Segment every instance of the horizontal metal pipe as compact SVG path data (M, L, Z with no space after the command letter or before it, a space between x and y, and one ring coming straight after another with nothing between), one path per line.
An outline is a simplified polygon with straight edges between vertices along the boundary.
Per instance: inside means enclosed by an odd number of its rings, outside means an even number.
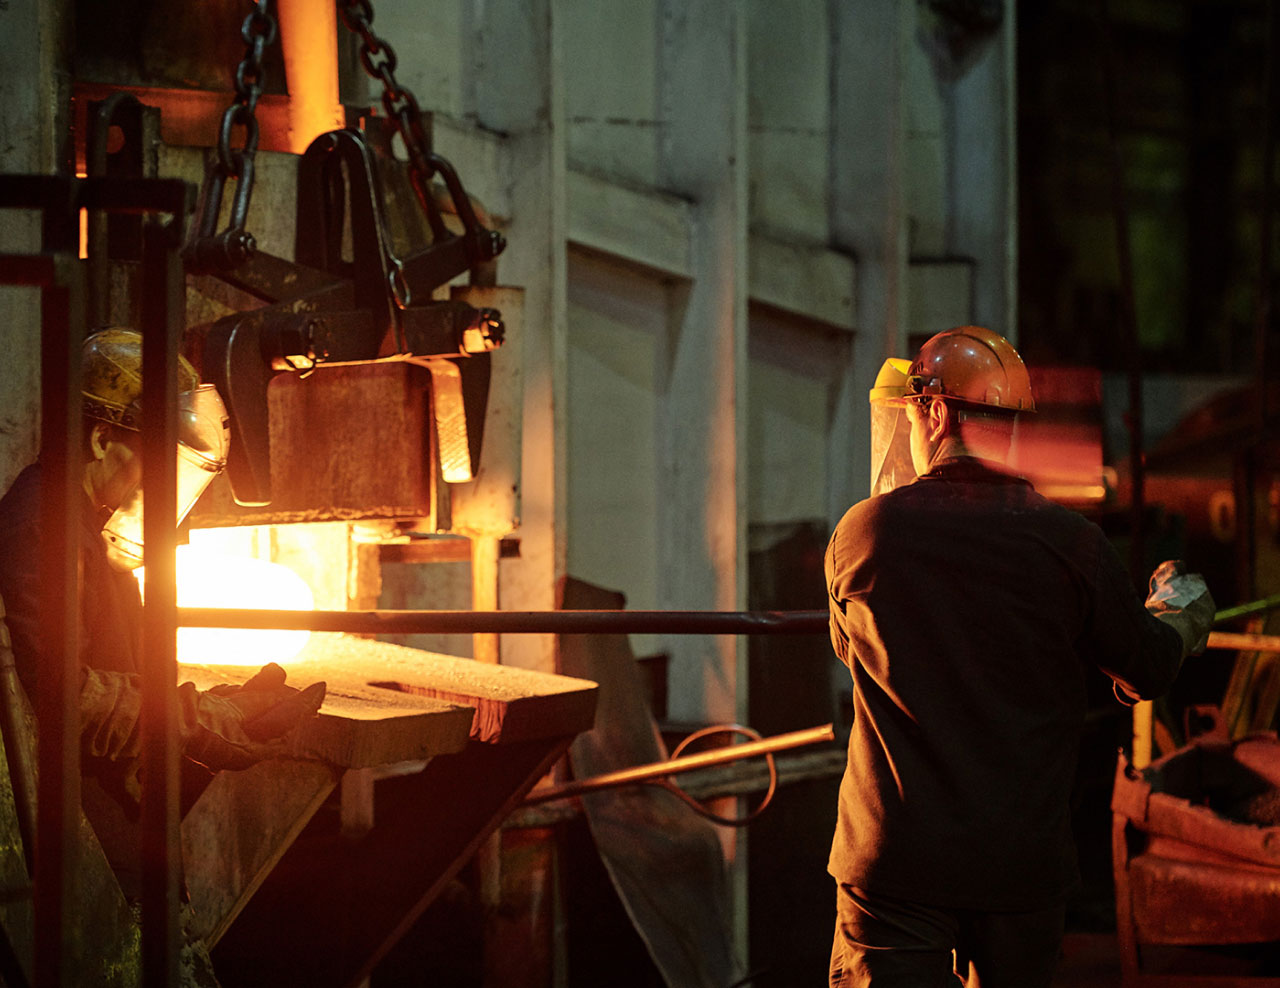
M772 611L744 612L578 610L532 611L355 610L277 610L179 607L178 625L189 627L302 630L362 634L496 634L529 633L566 634L826 634L828 627L827 611ZM1280 636L1211 631L1207 646L1212 649L1280 652Z
M1266 652L1280 652L1280 636L1249 633L1211 632L1208 637L1208 648L1241 651Z
M524 801L524 806L581 795L585 793L650 781L689 771L738 761L750 757L768 754L810 744L834 740L833 724L783 734L759 740L615 771L533 792Z
M185 607L178 610L178 625L189 627L302 630L364 634L489 633L614 634L670 633L675 634L786 634L827 633L827 611L788 611L738 612L584 610L530 611L487 611L378 610L316 611L203 608Z
M1213 622L1215 625L1225 623L1239 618L1263 613L1280 608L1280 594L1275 594L1264 598L1217 611L1214 616Z

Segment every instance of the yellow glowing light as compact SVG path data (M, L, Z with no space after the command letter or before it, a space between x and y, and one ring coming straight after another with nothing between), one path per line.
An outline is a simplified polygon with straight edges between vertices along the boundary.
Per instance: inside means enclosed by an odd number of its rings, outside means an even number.
M88 255L89 221L87 209L81 208L78 216L79 236L79 251L78 255L80 259L87 259ZM78 168L76 174L77 178L87 178L87 171Z
M178 606L299 610L314 610L312 590L295 572L282 565L255 558L225 554L186 545L178 547L176 557ZM180 663L258 666L271 662L285 664L297 657L310 639L308 631L184 628L177 632L177 656ZM135 570L141 585L144 569Z

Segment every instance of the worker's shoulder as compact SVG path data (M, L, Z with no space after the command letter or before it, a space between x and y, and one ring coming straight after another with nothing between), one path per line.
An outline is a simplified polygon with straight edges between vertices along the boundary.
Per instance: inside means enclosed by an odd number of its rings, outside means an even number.
M832 533L829 545L830 551L836 551L843 547L858 546L860 554L887 539L893 540L906 531L913 531L924 518L921 512L930 510L916 504L915 499L905 495L905 487L875 495L854 503L840 519Z
M1027 484L1011 500L996 511L988 521L1013 533L1020 533L1042 544L1054 546L1071 557L1084 560L1097 558L1108 541L1107 536L1097 524L1078 511L1045 497Z
M836 532L869 524L887 510L892 510L892 496L898 492L894 491L886 493L874 495L854 503L842 516L836 527Z
M872 527L932 515L949 517L957 512L996 519L1022 517L1031 521L1075 531L1091 532L1098 527L1077 511L1044 497L1023 479L1011 476L999 476L998 482L982 482L958 483L932 477L925 477L896 489L861 500L850 507L836 528Z
M39 462L28 465L20 472L0 498L0 511L11 513L38 505L41 495L41 474Z
M41 476L38 464L33 464L21 471L0 499L0 582L5 582L4 577L15 571L28 572L38 555L34 550L41 537L42 491Z
M37 536L42 514L43 487L39 463L34 463L23 469L0 499L0 542L5 543L0 548L0 552L10 550L16 545L30 545L35 528Z

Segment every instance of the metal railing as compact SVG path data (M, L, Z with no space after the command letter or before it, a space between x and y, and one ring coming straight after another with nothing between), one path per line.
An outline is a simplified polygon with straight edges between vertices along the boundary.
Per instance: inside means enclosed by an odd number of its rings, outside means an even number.
M177 862L179 857L177 796L176 619L172 566L175 543L176 354L183 327L182 273L179 257L181 223L190 207L193 189L179 180L0 175L0 208L39 211L43 223L40 253L0 256L0 283L38 287L41 293L41 598L42 656L36 700L38 774L34 868L34 983L45 987L66 984L73 940L79 837L79 591L77 575L82 507L80 353L86 330L85 267L78 257L79 214L82 209L170 216L169 221L148 223L144 232L143 369L150 399L142 428L144 478L150 510L145 535L150 557L143 621L143 769L147 778L142 807L142 983L155 986L176 984L178 971Z

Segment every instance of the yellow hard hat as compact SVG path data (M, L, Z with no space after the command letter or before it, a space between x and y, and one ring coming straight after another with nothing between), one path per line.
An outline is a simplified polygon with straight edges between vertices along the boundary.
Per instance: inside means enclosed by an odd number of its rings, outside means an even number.
M87 417L136 431L140 430L140 415L142 391L142 334L135 330L121 327L110 327L95 332L86 338L82 347L82 381L83 413ZM186 358L179 356L178 389L180 393L194 390L200 383L194 368Z

